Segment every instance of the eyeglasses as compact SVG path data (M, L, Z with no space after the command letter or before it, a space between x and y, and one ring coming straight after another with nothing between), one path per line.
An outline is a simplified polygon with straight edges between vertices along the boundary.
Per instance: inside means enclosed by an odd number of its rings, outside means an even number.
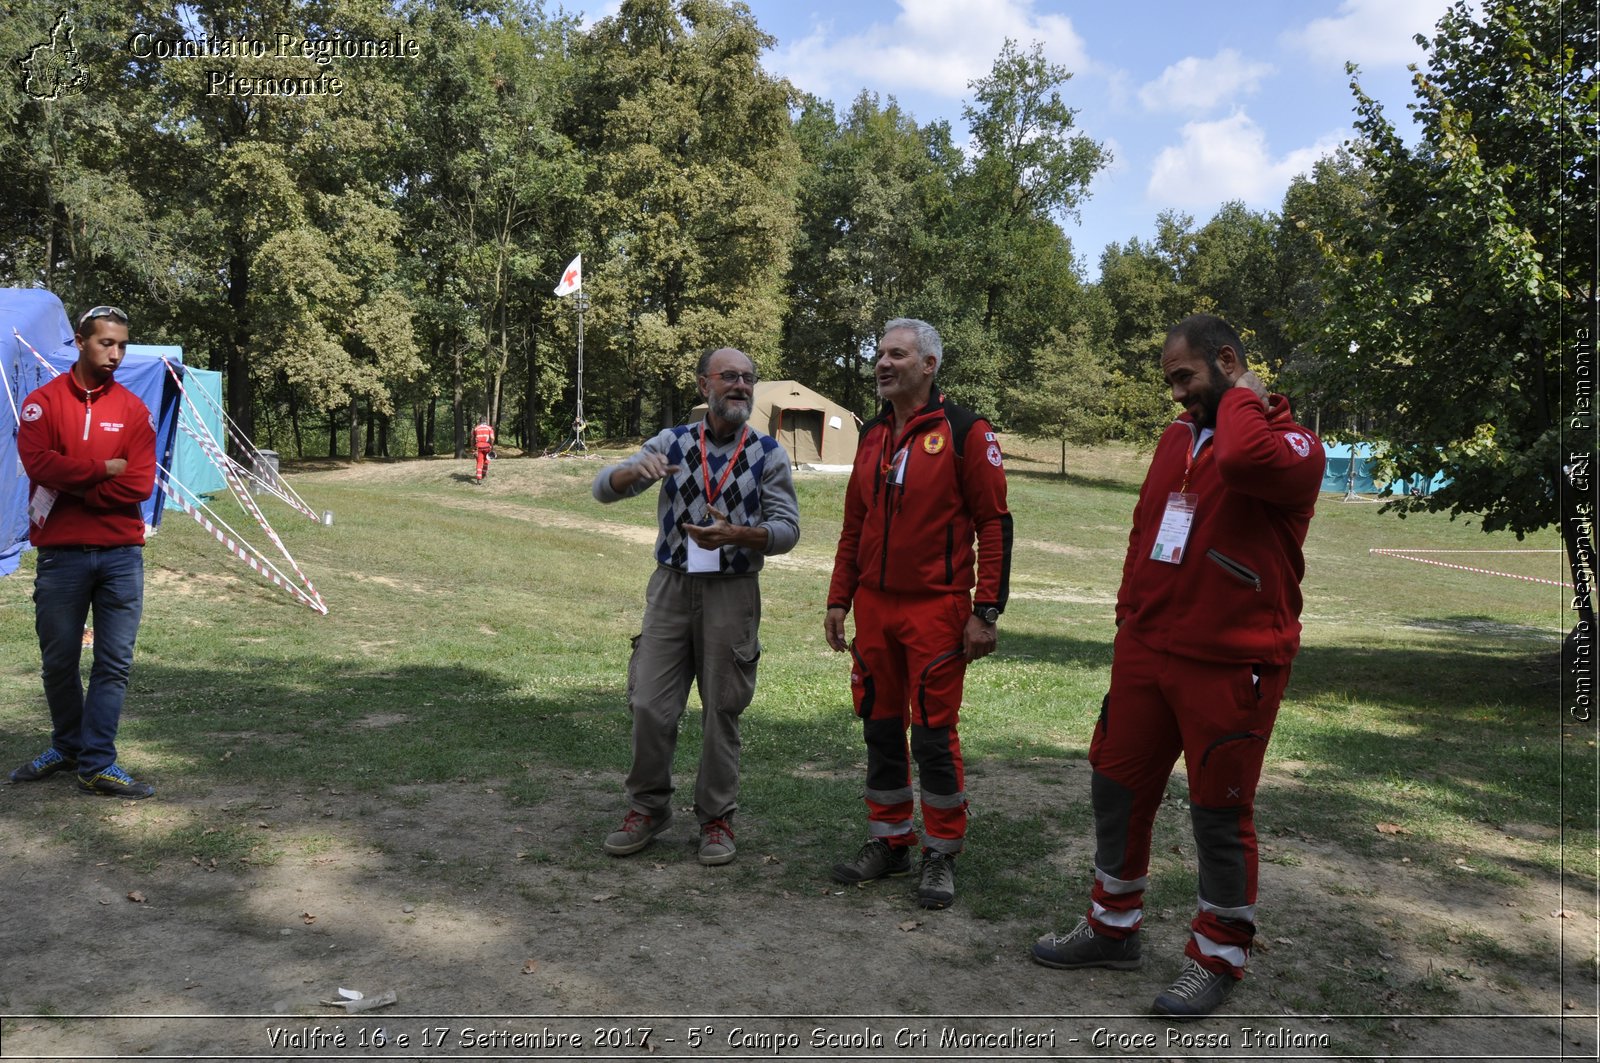
M98 318L109 317L119 321L125 324L129 324L129 315L121 309L111 305L100 305L92 308L84 313L79 319L78 326L80 330L90 321Z
M757 383L757 375L753 373L744 373L733 371L725 371L715 374L707 374L708 378L713 377L720 379L723 383L731 385L740 382L752 386Z

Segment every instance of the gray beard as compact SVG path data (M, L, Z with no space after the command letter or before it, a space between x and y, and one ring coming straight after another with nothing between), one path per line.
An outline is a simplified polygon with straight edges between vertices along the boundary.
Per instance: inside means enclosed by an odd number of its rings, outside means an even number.
M750 406L748 402L736 407L726 403L720 396L713 396L708 403L709 410L721 420L735 426L744 424L748 419L750 412Z

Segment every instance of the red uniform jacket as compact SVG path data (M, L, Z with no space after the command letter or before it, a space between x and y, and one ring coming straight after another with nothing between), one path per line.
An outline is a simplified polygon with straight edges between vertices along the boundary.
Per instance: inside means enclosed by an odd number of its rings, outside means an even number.
M115 546L144 544L145 528L139 505L152 494L156 464L154 423L149 410L139 398L113 380L91 393L84 391L70 370L32 392L23 404L17 445L19 456L30 481L30 503L41 490L56 491L54 503L42 526L30 517L30 540L35 547L78 545ZM117 457L128 461L123 474L108 479L104 462Z
M1180 565L1151 558L1170 493L1179 492L1197 433L1187 413L1168 428L1159 442L1136 506L1116 609L1118 627L1153 649L1188 658L1229 663L1288 664L1299 648L1303 545L1326 463L1323 445L1310 431L1294 423L1288 401L1280 394L1269 397L1270 409L1246 389L1232 388L1222 396L1214 433L1193 460L1187 493L1198 500Z
M473 433L475 448L479 450L487 450L492 448L495 442L494 429L489 425L484 423L476 426Z
M921 594L975 590L974 606L1004 608L1008 597L1012 532L1001 453L991 426L982 418L937 396L908 423L898 440L890 440L892 417L888 409L863 427L845 499L844 524L837 550L828 600L829 607L850 608L857 586L892 593ZM954 445L957 431L965 433L961 447ZM978 572L974 578L974 539Z

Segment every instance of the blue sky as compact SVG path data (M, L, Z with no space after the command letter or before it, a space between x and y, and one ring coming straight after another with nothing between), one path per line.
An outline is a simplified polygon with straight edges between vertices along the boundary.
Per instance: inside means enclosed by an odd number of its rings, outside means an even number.
M970 81L986 74L1007 36L1026 46L1040 41L1048 58L1074 72L1063 97L1076 110L1079 129L1110 149L1115 161L1095 178L1079 221L1064 219L1064 228L1092 277L1105 244L1152 236L1158 212L1175 208L1203 223L1226 201L1240 199L1253 209L1276 210L1291 179L1351 135L1354 113L1344 62L1357 62L1363 87L1405 132L1411 123L1405 106L1414 100L1407 63L1426 64L1413 35L1429 34L1448 5L1446 0L1236 0L1228 3L1035 0L746 0L760 26L778 41L765 58L766 69L844 108L863 89L895 99L920 122L947 118L959 143L967 137L962 112ZM594 19L617 11L617 1L570 6Z

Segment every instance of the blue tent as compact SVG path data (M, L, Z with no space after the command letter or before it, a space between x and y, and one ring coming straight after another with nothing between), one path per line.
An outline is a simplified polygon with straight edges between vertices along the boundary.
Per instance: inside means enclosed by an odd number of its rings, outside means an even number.
M66 372L78 358L70 322L57 296L43 289L0 289L0 369L9 400L0 411L0 576L16 570L20 553L27 547L27 480L17 455L18 413L26 395L55 376L29 350L30 343L58 372ZM139 397L156 417L157 461L170 468L179 414L179 393L162 358L129 354L117 371L116 380ZM152 527L159 525L165 499L160 487L142 506L144 520Z

